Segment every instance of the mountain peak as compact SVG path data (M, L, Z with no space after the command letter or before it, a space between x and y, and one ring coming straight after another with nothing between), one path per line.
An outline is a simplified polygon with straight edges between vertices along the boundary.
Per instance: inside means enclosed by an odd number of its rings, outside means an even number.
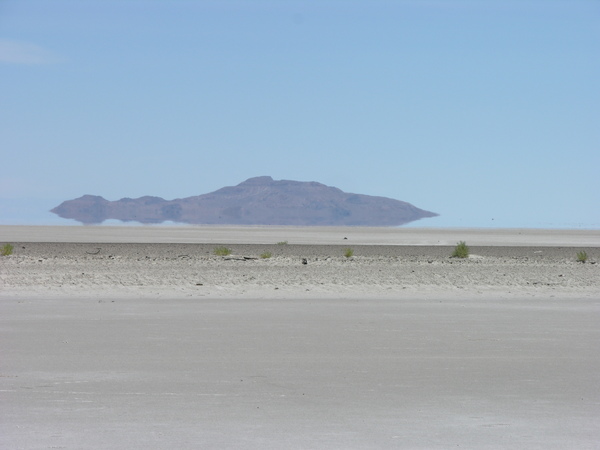
M238 186L249 184L269 184L273 182L274 181L272 177L270 176L260 176L256 177L250 178L239 184Z

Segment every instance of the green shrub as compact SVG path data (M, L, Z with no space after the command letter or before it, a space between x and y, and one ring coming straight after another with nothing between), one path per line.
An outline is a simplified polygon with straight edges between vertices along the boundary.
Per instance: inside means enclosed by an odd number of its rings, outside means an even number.
M260 258L265 259L271 258L272 254L271 252L267 251L265 252L263 252L260 256Z
M14 247L10 244L5 244L0 250L0 254L3 256L7 256L12 254L13 252Z
M222 246L215 248L214 253L215 255L222 256L226 256L231 254L231 250L229 248Z
M346 248L345 251L344 256L347 258L349 258L353 256L354 254L354 250L350 248Z
M587 253L585 251L581 251L577 253L577 261L583 263L584 263L587 261L588 257Z
M464 241L460 241L456 246L451 256L455 258L467 258L469 255L469 248L465 242Z
M278 244L276 245L287 245L288 243L288 241L281 241L276 243Z

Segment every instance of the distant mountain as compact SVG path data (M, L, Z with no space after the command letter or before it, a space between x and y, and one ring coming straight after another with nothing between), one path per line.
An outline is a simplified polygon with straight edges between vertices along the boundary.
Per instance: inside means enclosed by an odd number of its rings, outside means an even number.
M116 201L109 201L99 196L85 195L77 199L65 201L50 211L64 218L73 219L86 224L97 224L109 219L147 223L160 223L166 221L195 224L264 225L329 226L396 226L423 218L434 217L436 213L423 210L405 202L388 198L349 193L315 182L304 182L285 180L276 181L268 176L249 178L236 186L225 187L211 193L181 199L167 200L158 197L146 196L135 199L126 198Z

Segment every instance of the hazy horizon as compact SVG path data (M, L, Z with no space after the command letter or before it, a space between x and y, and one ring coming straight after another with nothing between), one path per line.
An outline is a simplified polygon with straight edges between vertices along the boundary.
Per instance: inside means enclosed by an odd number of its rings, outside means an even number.
M222 1L57 0L0 1L0 71L3 89L0 99L3 175L0 179L0 225L77 225L48 211L61 203L90 193L111 200L148 195L171 199L201 195L266 174L278 180L314 181L352 193L394 198L440 215L410 223L404 227L545 228L599 229L600 159L600 2L592 0L556 1L521 0L376 1Z
M48 210L42 211L46 204L41 202L37 204L37 209L30 204L25 204L31 211L25 211L19 201L15 201L13 212L14 217L19 216L26 220L18 221L5 220L5 215L0 221L0 225L31 225L82 226L141 226L158 227L165 226L188 227L202 226L202 224L192 224L179 222L167 221L160 223L146 224L135 221L123 221L115 219L109 219L97 224L85 224L75 220L62 218ZM501 223L492 219L488 224L473 225L456 223L448 224L442 216L419 219L403 225L393 226L389 228L487 228L560 229L600 229L600 225L591 225L572 223L557 224L553 223L530 225L532 226ZM4 211L11 211L9 203L4 200L0 199L0 205ZM120 197L106 200L119 200L126 197ZM52 206L52 208L59 205L62 201ZM86 195L97 195L95 194L82 194ZM259 225L247 225L251 227ZM8 205L8 209L3 208Z

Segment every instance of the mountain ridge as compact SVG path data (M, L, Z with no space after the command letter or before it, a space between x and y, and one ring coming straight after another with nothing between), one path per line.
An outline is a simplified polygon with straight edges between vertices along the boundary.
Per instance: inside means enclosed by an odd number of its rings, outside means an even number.
M385 197L351 193L347 193L337 188L313 181L275 180L268 175L250 178L235 186L226 186L209 193L190 197L168 200L154 196L143 196L136 199L127 197L114 201L107 200L100 196L87 194L75 199L65 201L50 211L63 218L73 219L85 224L97 224L110 219L117 219L125 222L134 221L148 224L169 221L192 224L223 225L285 225L310 226L397 226L427 217L434 217L438 214L418 208L410 203Z

